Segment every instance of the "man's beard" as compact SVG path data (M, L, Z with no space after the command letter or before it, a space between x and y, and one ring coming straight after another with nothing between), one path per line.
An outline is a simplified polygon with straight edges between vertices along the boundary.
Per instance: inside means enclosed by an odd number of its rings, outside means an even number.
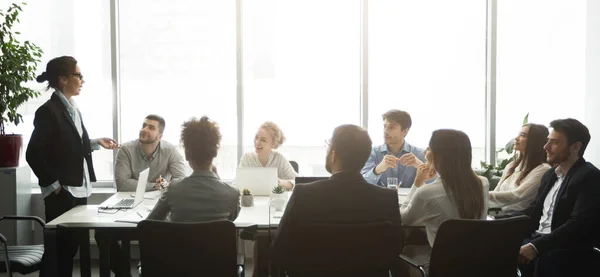
M148 135L148 139L142 139L142 135L140 133L140 137L139 139L140 143L145 144L151 144L156 142L158 138L158 136L157 136L153 138Z
M548 160L548 163L554 166L556 166L565 161L568 160L571 154L571 150L570 152L568 148L564 150L566 151L561 151L560 153L556 153L553 160Z

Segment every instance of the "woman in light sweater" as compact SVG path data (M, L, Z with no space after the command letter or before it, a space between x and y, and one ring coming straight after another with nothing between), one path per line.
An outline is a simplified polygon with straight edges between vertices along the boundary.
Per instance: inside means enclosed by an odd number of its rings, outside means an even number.
M289 162L283 155L275 150L285 141L285 136L279 127L274 123L269 121L264 123L259 127L254 140L255 152L250 152L243 155L239 165L239 167L277 167L278 184L288 190L292 189L294 184L294 180L298 175Z
M405 201L400 208L403 226L425 226L428 244L422 245L406 245L403 251L404 254L420 262L428 261L439 226L445 221L451 219L486 219L489 184L487 179L476 175L471 168L472 152L470 140L464 132L456 130L443 129L434 131L425 154L426 162L418 167L414 183L409 192ZM436 176L437 171L438 177L433 183L426 184L423 182Z
M504 214L509 214L522 211L533 201L536 196L542 176L552 167L546 161L546 154L543 147L546 143L549 132L546 126L535 124L526 124L522 128L519 134L515 139L514 147L515 153L515 160L507 165L502 177L499 183L493 191L489 193L490 207L501 208Z

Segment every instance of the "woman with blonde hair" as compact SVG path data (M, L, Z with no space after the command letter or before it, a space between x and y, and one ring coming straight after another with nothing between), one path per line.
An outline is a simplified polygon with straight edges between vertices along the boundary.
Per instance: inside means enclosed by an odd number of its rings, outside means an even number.
M239 167L273 167L277 168L278 184L288 190L292 189L294 184L294 180L298 175L289 162L283 155L276 150L286 140L285 136L279 127L273 122L267 121L260 126L254 138L254 143L255 151L253 152L246 153L242 156Z

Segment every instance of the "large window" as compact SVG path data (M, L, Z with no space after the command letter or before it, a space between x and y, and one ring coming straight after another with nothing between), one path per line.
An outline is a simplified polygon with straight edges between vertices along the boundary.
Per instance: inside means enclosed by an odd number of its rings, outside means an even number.
M554 119L570 117L582 120L585 114L584 106L585 102L586 22L586 1L554 0L550 1L534 0L503 0L498 2L497 63L497 106L496 129L497 147L501 148L507 142L518 134L524 116L529 112L529 122L547 125Z
M243 143L245 152L253 151L253 140L258 127L265 121L272 121L279 125L288 139L279 150L289 159L299 162L300 175L315 176L328 175L324 168L326 151L324 140L330 138L334 127L346 123L359 124L360 110L360 0L320 0L298 1L257 0L245 2L243 16L244 46L243 50L244 100L244 139Z
M451 128L464 131L470 138L473 149L473 165L477 166L484 157L485 135L485 95L486 1L455 1L435 0L421 1L378 0L369 2L368 24L369 30L369 123L369 131L375 144L383 144L383 123L381 115L390 109L400 109L411 113L413 124L406 141L420 147L427 147L432 131L442 128Z
M179 145L180 132L182 123L192 117L208 116L220 125L223 138L218 156L215 160L220 176L225 179L233 178L237 164L236 81L235 0L213 1L209 0L163 1L128 0L119 2L121 101L121 138L123 142L137 139L144 119L149 114L158 114L166 119L166 127L163 140Z
M110 46L109 1L63 1L55 0L53 1L31 1L23 7L23 12L19 14L20 22L17 29L22 33L19 38L23 41L28 40L41 47L44 53L38 66L38 74L42 73L45 69L47 62L56 57L66 55L75 57L84 76L85 83L79 96L75 98L83 117L83 121L91 138L102 137L112 137L113 131L111 78L110 73ZM22 134L25 144L21 158L21 165L26 164L25 157L26 146L33 130L33 121L36 109L49 99L53 90L46 91L46 84L31 82L29 85L43 94L38 98L31 100L20 108L20 112L23 116L24 122L16 126L8 126L7 131ZM113 180L113 152L106 150L100 150L93 153L96 176L99 181ZM0 1L1 7L5 12L13 1Z

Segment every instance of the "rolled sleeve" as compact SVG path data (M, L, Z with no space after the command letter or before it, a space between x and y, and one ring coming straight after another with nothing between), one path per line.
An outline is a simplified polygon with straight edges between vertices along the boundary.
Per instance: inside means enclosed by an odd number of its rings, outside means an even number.
M381 173L380 175L374 174L374 170L378 163L377 160L377 153L375 148L373 148L369 157L362 170L361 171L361 175L362 173L364 179L369 183L375 185L377 185L381 177Z

